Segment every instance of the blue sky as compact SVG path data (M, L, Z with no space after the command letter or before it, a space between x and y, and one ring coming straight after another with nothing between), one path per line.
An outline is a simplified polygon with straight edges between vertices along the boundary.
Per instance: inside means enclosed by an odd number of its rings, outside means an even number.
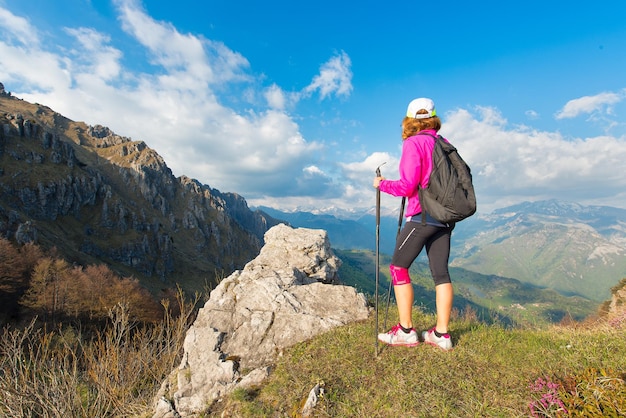
M611 0L582 8L568 2L527 2L511 5L493 1L401 6L373 2L212 1L64 0L0 0L0 82L16 97L46 105L73 120L105 125L120 135L144 141L163 157L176 176L186 175L219 190L240 193L252 206L265 205L285 210L344 211L374 209L375 192L371 185L376 167L384 162L383 176L396 179L401 145L400 124L408 103L415 97L432 97L443 122L441 133L454 143L473 169L480 213L527 200L556 198L588 204L626 207L626 24L626 1ZM400 199L383 196L383 210L397 210Z

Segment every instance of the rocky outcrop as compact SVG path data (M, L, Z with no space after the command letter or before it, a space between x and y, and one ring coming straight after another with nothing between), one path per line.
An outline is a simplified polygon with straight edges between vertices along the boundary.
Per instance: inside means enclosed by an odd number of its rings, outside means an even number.
M197 416L215 400L237 388L260 384L268 375L281 350L338 326L366 319L369 312L364 295L356 292L354 288L338 284L337 270L341 261L332 253L326 232L322 230L294 229L285 225L277 225L266 232L264 245L258 256L239 271L235 271L215 288L186 335L183 358L180 365L164 383L155 406L155 418Z

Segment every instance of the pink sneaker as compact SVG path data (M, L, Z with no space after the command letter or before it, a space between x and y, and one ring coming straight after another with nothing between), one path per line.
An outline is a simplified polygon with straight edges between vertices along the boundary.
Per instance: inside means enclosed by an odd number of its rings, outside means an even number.
M379 340L389 345L396 346L410 346L408 347L417 346L419 343L418 336L416 330L412 327L409 333L405 333L402 329L399 323L393 327L389 332L385 333L378 334L378 340Z
M435 334L436 327L434 327L427 331L423 331L422 334L425 343L428 343L439 347L445 350L449 350L452 349L452 343L450 335L447 333L443 334L441 337L437 337Z

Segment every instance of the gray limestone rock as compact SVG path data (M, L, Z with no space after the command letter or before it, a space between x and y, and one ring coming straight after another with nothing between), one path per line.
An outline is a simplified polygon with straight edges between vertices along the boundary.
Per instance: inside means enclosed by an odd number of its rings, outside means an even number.
M257 258L248 263L243 270L236 271L220 283L213 291L185 338L183 360L168 381L176 381L178 386L162 390L157 397L171 399L175 411L183 417L195 417L215 400L239 387L259 384L268 376L271 366L283 349L312 338L335 327L366 319L369 313L365 297L351 287L338 284L337 270L341 262L332 252L326 231L301 228L295 229L280 223L267 231L264 238L265 244ZM162 418L162 414L155 413L154 418Z

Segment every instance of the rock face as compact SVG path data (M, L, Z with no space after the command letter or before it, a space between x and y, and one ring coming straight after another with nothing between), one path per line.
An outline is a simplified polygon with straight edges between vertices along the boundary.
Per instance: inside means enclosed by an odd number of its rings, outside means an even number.
M121 136L101 125L90 126L70 120L42 105L32 104L3 93L4 87L0 85L0 237L23 243L34 242L46 250L53 248L65 258L84 265L105 263L120 275L135 277L152 288L173 288L179 282L188 294L201 289L203 277L212 285L221 277L241 268L259 253L264 233L279 221L259 212L250 210L244 198L234 193L221 192L186 176L175 177L162 158L144 142Z
M341 261L332 253L326 231L300 228L296 229L281 224L273 227L265 233L265 244L257 257L246 265L243 270L236 271L224 280L211 292L210 297L186 335L183 358L179 367L163 385L154 418L195 416L208 407L211 402L237 388L257 384L265 378L281 350L338 326L366 319L369 312L364 295L356 292L354 288L338 284L337 270Z

